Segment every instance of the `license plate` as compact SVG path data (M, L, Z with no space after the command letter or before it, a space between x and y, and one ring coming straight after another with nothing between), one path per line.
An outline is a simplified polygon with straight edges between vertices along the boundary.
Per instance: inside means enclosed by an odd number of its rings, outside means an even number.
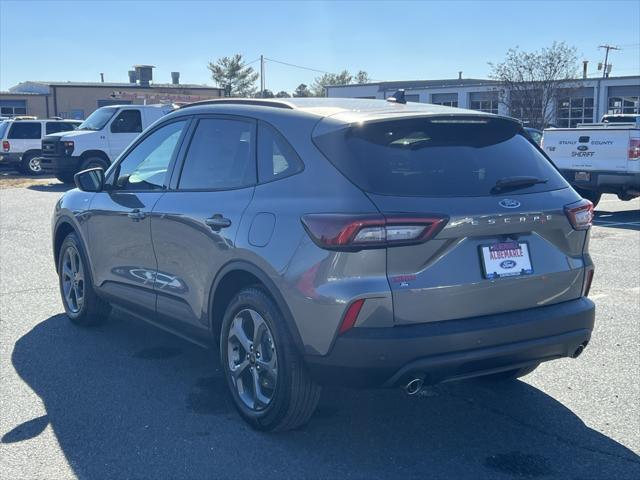
M480 246L483 269L485 278L492 279L533 274L528 243L514 241L510 242L495 243L490 245Z
M575 176L574 177L576 181L590 181L590 172L575 172Z

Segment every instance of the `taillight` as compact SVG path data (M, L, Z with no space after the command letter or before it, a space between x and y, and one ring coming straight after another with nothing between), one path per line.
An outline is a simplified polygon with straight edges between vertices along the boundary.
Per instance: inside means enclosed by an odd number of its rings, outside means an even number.
M588 296L591 286L594 274L594 269L592 268L588 270L587 270L585 274L585 277L583 287L583 296Z
M636 160L640 159L640 139L630 139L629 143L628 158L630 160Z
M585 199L579 201L568 205L564 207L565 212L572 226L576 230L586 230L592 226L594 215L594 210L593 203Z
M350 305L346 311L339 329L339 335L349 330L355 325L357 318L364 303L365 299L360 299L355 301Z
M433 238L444 226L448 218L443 216L435 215L422 216L396 215L387 216L374 214L370 215L354 214L310 214L302 217L302 222L310 236L318 246L326 249L345 250L358 250L366 248L377 248L406 245L421 243Z
M2 148L4 152L8 152L10 149L10 142L5 140L6 141L2 141Z

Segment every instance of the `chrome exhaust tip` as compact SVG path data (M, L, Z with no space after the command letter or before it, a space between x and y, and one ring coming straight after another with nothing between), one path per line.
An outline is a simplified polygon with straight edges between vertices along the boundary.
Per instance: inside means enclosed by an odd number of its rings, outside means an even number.
M410 396L418 394L422 389L424 385L424 381L421 377L416 377L409 381L404 387L405 392Z

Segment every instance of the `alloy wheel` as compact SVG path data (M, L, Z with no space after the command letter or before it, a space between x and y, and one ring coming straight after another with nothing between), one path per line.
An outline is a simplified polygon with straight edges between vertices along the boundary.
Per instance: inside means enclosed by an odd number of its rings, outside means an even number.
M40 173L42 170L42 168L39 157L31 157L28 162L28 166L29 170L33 173Z
M271 330L261 315L253 309L244 309L238 312L231 323L227 337L228 346L227 352L229 372L234 386L240 399L246 407L253 411L262 411L268 407L275 395L278 371L276 347Z
M65 251L63 256L61 277L62 275L62 286L64 298L68 308L73 313L78 313L82 308L84 300L85 286L84 268L78 251L74 246L69 246Z

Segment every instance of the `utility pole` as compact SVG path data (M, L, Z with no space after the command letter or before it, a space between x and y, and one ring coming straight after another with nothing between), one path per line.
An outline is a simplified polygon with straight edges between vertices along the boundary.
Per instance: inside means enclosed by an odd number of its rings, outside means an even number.
M605 54L605 58L603 68L603 74L602 78L608 78L609 74L608 69L609 71L608 59L609 51L612 50L622 50L618 47L617 47L607 44L603 45L600 45L599 48L604 48L606 53Z
M260 85L261 83L260 95L261 99L263 97L265 88L264 69L264 59L263 55L260 55Z

